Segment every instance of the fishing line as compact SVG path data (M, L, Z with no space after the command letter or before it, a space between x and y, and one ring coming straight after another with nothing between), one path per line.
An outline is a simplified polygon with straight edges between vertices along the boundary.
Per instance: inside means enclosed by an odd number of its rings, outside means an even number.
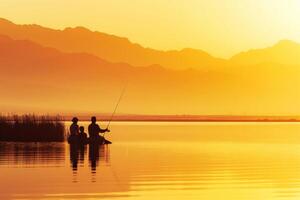
M119 98L113 112L107 125L107 130L109 128L111 121L112 121L115 114L122 98L124 96L127 86L127 82L123 89Z

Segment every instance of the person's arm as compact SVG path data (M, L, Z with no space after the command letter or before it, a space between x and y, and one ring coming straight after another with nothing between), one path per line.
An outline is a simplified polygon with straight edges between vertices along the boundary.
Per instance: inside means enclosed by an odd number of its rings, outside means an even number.
M107 128L105 129L101 129L98 125L99 129L100 134L101 133L110 132Z

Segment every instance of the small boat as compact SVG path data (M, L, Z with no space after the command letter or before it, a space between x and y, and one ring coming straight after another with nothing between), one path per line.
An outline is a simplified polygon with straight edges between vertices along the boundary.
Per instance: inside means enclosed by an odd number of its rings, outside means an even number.
M99 145L108 144L112 144L112 142L108 140L107 141L104 137L103 139L101 139L94 141L88 139L87 144L94 145Z
M96 139L91 140L90 138L83 139L78 137L79 136L69 136L68 139L68 143L72 145L88 145L86 144L95 145L112 144L112 142L102 137L100 137L95 140Z

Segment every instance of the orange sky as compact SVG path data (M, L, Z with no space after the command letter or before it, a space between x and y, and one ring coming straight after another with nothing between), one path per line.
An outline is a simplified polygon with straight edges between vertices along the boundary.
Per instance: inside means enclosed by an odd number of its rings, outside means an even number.
M54 28L63 28L67 26L75 26L80 25L85 26L91 29L126 37L128 37L131 41L139 43L145 46L160 49L180 49L186 47L198 48L207 51L213 55L223 57L229 57L236 53L252 48L256 48L269 46L282 39L290 39L296 41L300 41L300 0L222 0L211 0L207 1L201 0L187 0L183 1L173 0L113 0L109 1L97 0L74 1L70 0L63 1L57 0L2 0L0 8L1 17L23 24L30 23L35 23Z

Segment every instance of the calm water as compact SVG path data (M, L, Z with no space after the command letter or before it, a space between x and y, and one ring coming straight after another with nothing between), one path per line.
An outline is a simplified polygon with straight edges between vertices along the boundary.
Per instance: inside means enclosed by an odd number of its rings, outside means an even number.
M114 122L111 128L112 132L106 136L113 141L112 145L94 148L71 149L67 143L0 143L0 199L131 199L203 199L207 200L220 199L239 200L300 199L300 124L296 123L118 123Z

